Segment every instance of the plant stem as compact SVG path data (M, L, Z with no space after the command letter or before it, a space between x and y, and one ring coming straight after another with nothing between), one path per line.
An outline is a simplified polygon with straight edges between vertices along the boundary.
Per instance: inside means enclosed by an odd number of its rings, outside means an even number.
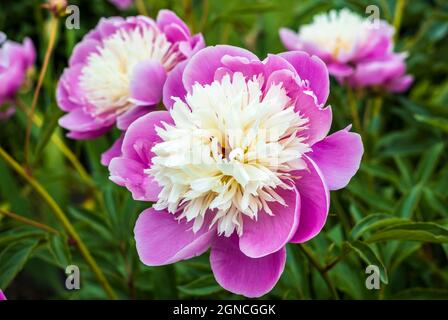
M93 180L84 167L79 161L76 156L68 147L64 142L57 134L53 134L50 139L51 141L61 152L68 160L79 174L81 178L89 187L94 188L95 184ZM31 116L29 109L23 101L19 100L17 102L17 106L29 117ZM42 127L43 123L42 119L38 114L34 113L32 117L33 122L38 128Z
M402 19L404 9L406 0L397 0L395 10L395 12L393 24L395 30L394 39L396 41L399 35Z
M352 89L349 87L347 87L347 92L348 102L355 129L358 133L362 135L362 128L357 106L357 102Z
M136 0L135 3L138 13L145 16L149 16L149 14L147 9L143 0Z
M337 291L333 285L329 276L328 275L327 270L326 270L321 266L319 262L314 256L314 255L310 249L304 244L299 244L299 247L313 266L316 268L322 277L335 300L339 300L339 296Z
M59 232L55 229L49 226L36 221L31 219L26 218L17 214L0 209L0 214L20 222L40 229L53 234L59 235Z
M40 183L27 173L1 146L0 148L0 157L4 159L7 164L18 174L23 177L47 204L52 210L56 217L73 240L76 242L77 246L85 260L103 287L110 299L117 299L116 295L99 267L88 249L78 234L76 230L60 207L56 202Z
M38 82L35 89L34 93L31 107L30 114L28 118L28 124L26 130L25 147L25 161L27 169L30 170L29 152L29 148L31 132L33 121L33 117L36 106L40 93L46 73L52 52L55 44L59 21L54 15L51 15L50 26L50 32L47 49L45 55L43 64L40 71Z

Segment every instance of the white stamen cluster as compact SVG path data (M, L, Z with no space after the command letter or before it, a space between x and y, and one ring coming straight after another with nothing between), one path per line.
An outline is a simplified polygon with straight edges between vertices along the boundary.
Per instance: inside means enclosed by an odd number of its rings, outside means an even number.
M347 9L343 9L339 11L333 10L328 13L320 14L314 17L311 23L300 28L299 33L299 37L302 42L314 44L318 48L325 51L330 54L336 59L340 59L346 57L352 53L362 44L368 40L369 26L369 21L354 13Z
M136 64L145 60L152 59L160 62L167 71L171 70L179 60L179 53L174 49L172 44L168 41L163 33L153 27L148 26L129 30L120 30L116 32L108 38L104 40L102 48L98 48L98 53L94 53L89 56L86 66L82 69L82 73L80 79L80 86L93 108L94 109L90 111L94 117L106 113L121 114L131 106L129 88L132 73Z
M300 157L310 149L299 133L305 129L308 120L294 110L294 102L289 98L281 84L271 86L267 91L263 93L263 78L258 76L248 80L240 73L236 73L232 76L226 75L220 80L204 86L196 84L184 102L177 98L172 110L170 112L175 124L163 123L163 127L158 127L157 132L162 140L151 149L156 154L152 159L153 165L145 171L154 177L162 188L158 202L153 206L158 210L166 209L173 214L178 214L178 219L194 220L193 231L199 231L207 215L210 227L217 223L218 233L229 237L236 229L240 236L243 232L243 214L255 220L262 209L266 214L274 215L268 204L272 202L278 202L286 206L284 199L278 194L278 189L291 189L293 171L306 169L306 164Z

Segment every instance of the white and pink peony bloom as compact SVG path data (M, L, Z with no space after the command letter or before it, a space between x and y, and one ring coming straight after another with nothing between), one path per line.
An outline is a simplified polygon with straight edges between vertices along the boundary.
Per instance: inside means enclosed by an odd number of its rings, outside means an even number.
M346 83L354 88L367 87L379 87L391 92L401 92L407 90L412 83L413 77L406 74L406 53L394 53L393 48L393 39L394 29L384 20L373 22L358 15L345 8L340 11L333 10L326 14L317 15L310 24L301 26L297 34L289 29L280 29L280 36L283 43L288 50L302 50L320 57L327 65L330 73L341 83Z
M361 137L347 128L327 136L332 122L332 109L325 106L329 91L329 78L326 66L319 58L298 51L272 55L261 61L249 51L236 47L221 45L203 49L169 76L164 89L164 103L168 110L152 112L140 118L130 125L124 137L121 156L113 159L109 166L111 180L128 189L136 200L155 202L153 207L142 212L136 223L135 232L138 253L142 262L150 266L169 264L199 255L211 248L210 261L212 270L218 283L227 290L250 297L257 297L270 292L282 274L286 259L285 244L305 242L318 234L325 224L330 204L330 191L345 187L358 169L363 151Z
M68 137L75 139L88 139L97 137L107 132L115 125L121 130L125 130L137 118L155 109L156 105L161 101L163 88L166 78L178 65L204 46L202 34L192 36L184 22L169 10L160 10L156 21L142 16L124 18L116 17L101 20L95 29L88 33L75 48L70 59L68 68L66 68L58 84L57 99L59 107L68 113L58 121L61 126L69 130ZM113 148L102 158L105 164L114 156L117 148ZM119 148L119 142L114 145Z
M31 39L27 38L24 40L22 44L8 40L7 41L4 33L0 32L0 120L9 118L15 112L14 104L16 95L18 91L24 83L26 79L28 71L33 67L36 57L35 49Z

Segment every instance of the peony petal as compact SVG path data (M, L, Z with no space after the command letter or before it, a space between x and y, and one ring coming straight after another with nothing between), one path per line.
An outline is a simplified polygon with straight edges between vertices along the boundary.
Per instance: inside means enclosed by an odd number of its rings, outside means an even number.
M154 144L160 141L160 139L156 132L156 126L162 126L162 122L171 123L173 122L169 112L165 111L155 111L149 113L146 115L139 118L131 124L125 134L122 149L123 157L135 160L143 164L146 169L150 167L153 154L151 150Z
M359 168L363 152L363 146L360 134L350 132L346 129L336 132L317 143L312 146L313 152L308 155L317 165L321 171L330 190L335 190L340 189L346 186Z
M185 34L190 37L190 32L188 26L172 11L165 9L164 10L160 10L157 16L156 21L159 28L163 31L165 31L165 28L169 26L175 25L181 28L184 34Z
M6 297L1 289L0 290L0 301L3 300L7 300Z
M87 131L95 131L101 128L108 127L112 124L108 122L104 123L97 120L87 113L85 113L81 107L70 112L63 116L59 120L59 125L62 127L72 131L86 132Z
M215 71L219 68L224 66L221 60L225 55L246 58L250 60L259 60L254 54L247 50L229 45L219 45L215 46L207 47L199 51L190 59L185 68L183 75L183 80L184 86L189 93L192 87L196 82L202 85L209 84L214 81Z
M258 213L258 219L254 220L246 216L244 217L243 226L243 234L240 238L239 242L239 246L242 252L249 257L254 258L258 258L266 256L283 248L295 233L299 222L300 214L300 196L295 188L291 190L286 190L280 189L275 191L285 200L287 207L277 202L272 202L268 203L271 210L274 215L272 216L263 211Z
M118 129L125 131L134 121L146 114L154 110L156 106L134 106L121 115L117 117L116 125Z
M79 63L83 64L87 63L87 60L89 56L93 53L97 53L99 48L101 47L101 43L98 41L94 39L85 39L79 43L74 47L73 52L70 58L69 62L69 66L73 66Z
M110 175L109 179L119 185L127 188L132 194L134 200L154 202L158 200L158 194L160 193L161 189L153 177L144 172L148 167L141 163L132 159L121 157L115 157L110 161L109 168Z
M316 98L312 93L306 90L302 89L297 91L295 95L297 99L295 109L300 112L303 117L308 118L307 129L302 133L306 138L305 142L309 144L310 146L326 137L331 127L332 119L332 110L330 106L325 108L321 108L317 103Z
M283 44L287 50L296 50L300 49L299 40L299 39L297 35L293 30L286 28L281 28L279 32L280 38Z
M166 73L164 67L160 62L153 60L146 60L136 64L133 70L130 83L130 90L131 102L137 105L143 105L145 106L158 104L162 98L163 88L166 78Z
M321 230L325 224L329 209L330 204L329 191L323 176L314 161L305 156L303 159L307 164L308 169L297 172L293 175L301 177L296 182L296 187L300 195L301 204L300 221L296 233L289 242L298 243L305 242L317 235Z
M248 257L241 252L238 246L238 238L235 234L228 238L222 236L216 239L212 245L210 260L212 270L216 280L223 288L236 294L240 294L250 298L259 297L269 292L275 285L283 272L286 260L286 250L283 248L276 252L261 258L252 258Z
M204 225L196 234L192 230L192 222L188 223L184 220L178 221L174 215L166 211L160 211L150 208L141 213L136 223L134 231L137 249L140 259L145 264L151 266L157 266L164 265L191 258L200 255L208 250L213 239L216 235L216 229L209 229Z
M110 148L101 155L101 164L104 166L109 166L110 162L113 158L118 157L121 155L121 149L123 141L124 135L123 133L113 144Z
M325 104L326 101L329 95L329 85L330 87L328 70L324 62L316 56L311 56L307 53L302 51L291 51L289 52L280 53L279 56L287 60L296 70L302 80L308 80L310 88L316 96L319 104Z
M167 109L171 109L174 104L172 97L178 97L183 101L187 93L183 85L182 80L182 76L187 62L186 61L179 64L169 73L163 89L163 103Z

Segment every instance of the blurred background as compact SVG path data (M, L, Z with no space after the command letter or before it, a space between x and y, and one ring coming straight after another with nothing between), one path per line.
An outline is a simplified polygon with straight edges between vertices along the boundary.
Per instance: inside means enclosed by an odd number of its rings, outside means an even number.
M362 121L362 134L365 150L361 169L346 189L332 192L330 214L326 226L319 236L301 246L289 245L286 269L276 287L263 298L284 299L399 299L448 298L448 156L446 147L448 130L448 2L444 0L367 0L326 1L310 0L245 1L239 0L187 0L181 1L139 0L127 10L121 11L106 0L68 1L80 8L80 29L67 29L61 19L36 111L30 142L32 177L28 179L7 161L0 159L0 212L11 214L0 214L0 285L9 299L105 299L110 297L83 257L76 240L67 233L55 217L54 203L73 225L115 293L120 299L243 299L222 289L215 281L210 269L207 255L166 267L146 267L137 258L133 236L133 228L137 215L150 204L133 201L130 193L108 181L108 170L100 164L100 156L119 135L118 130L91 141L74 141L66 138L56 122L62 114L55 102L55 87L75 44L103 17L145 14L155 18L159 9L170 8L187 22L193 32L202 32L208 45L223 43L249 48L260 57L284 51L278 35L279 28L286 27L296 30L303 24L310 22L314 15L334 9L348 8L364 16L368 4L380 7L380 17L396 27L396 51L408 51L407 72L415 77L414 84L406 93L390 95L379 92L361 92L355 99ZM29 81L19 94L16 115L1 124L0 145L19 165L24 163L24 146L28 109L32 102L33 91L49 40L50 13L41 7L43 1L0 0L0 29L12 40L21 42L25 36L32 38L38 53L35 71L29 75ZM329 104L333 107L333 131L342 129L352 122L346 89L332 79ZM79 266L81 273L81 290L67 291L65 267L72 264ZM380 289L368 290L365 286L367 265L378 265L381 275ZM19 217L24 217L38 223L33 225Z

